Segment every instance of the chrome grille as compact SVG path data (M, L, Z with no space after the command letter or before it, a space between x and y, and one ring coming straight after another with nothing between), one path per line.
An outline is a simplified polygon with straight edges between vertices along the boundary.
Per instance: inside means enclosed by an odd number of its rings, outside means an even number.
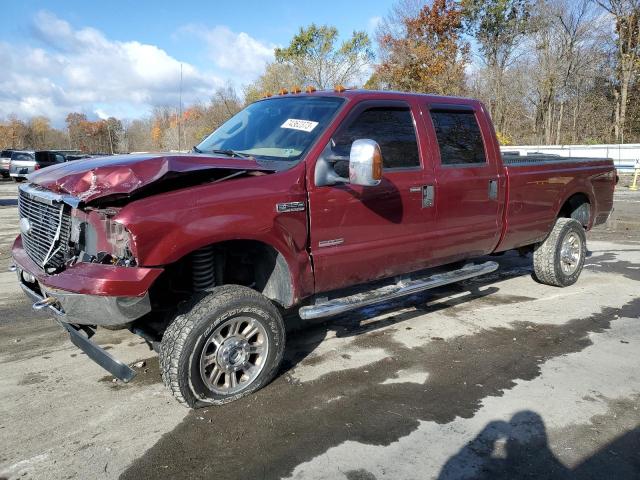
M27 193L20 189L18 204L21 223L21 228L23 245L30 258L46 271L60 270L64 265L71 230L70 207L61 202L57 202L38 198L37 193ZM28 219L28 229L22 219Z

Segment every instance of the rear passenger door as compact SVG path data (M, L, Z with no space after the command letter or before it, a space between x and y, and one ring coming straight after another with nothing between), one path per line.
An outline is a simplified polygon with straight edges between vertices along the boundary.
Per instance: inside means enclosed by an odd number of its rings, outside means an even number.
M432 133L438 154L435 160L436 192L434 201L437 211L437 229L444 242L439 242L438 255L443 262L454 261L464 257L481 255L491 252L498 243L500 234L502 199L505 193L500 191L503 187L498 164L491 148L492 130L485 117L473 105L455 104L430 104L424 118Z
M429 228L429 224L435 224L435 210L423 202L424 185L433 185L433 176L423 168L420 152L422 148L416 129L416 120L419 116L418 106L399 101L365 101L356 105L332 135L322 154L333 163L338 174L348 178L348 161L351 144L358 139L373 139L380 145L383 161L383 179L379 185L366 187L348 184L325 186L309 185L311 246L316 282L316 291L320 292L403 273L423 267L431 255L425 239L434 228Z

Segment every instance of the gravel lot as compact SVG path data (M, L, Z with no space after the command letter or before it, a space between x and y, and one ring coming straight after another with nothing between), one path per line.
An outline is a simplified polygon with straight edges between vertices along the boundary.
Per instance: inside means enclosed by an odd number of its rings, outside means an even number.
M117 383L69 342L65 333L50 320L36 315L18 288L13 274L7 272L10 245L17 232L16 184L0 181L0 429L0 478L77 479L129 478L314 479L543 478L640 478L640 193L619 189L611 222L591 233L586 267L578 284L563 290L534 283L529 259L509 254L498 258L502 268L494 274L382 307L364 309L290 334L286 366L276 381L255 395L222 407L189 411L175 402L161 384L157 359L140 339L127 332L99 331L95 338L126 362L146 361L132 384Z

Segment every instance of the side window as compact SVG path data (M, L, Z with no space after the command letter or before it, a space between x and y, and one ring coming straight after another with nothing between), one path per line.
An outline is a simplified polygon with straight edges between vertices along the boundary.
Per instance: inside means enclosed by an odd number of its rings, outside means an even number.
M379 144L383 159L383 167L387 169L394 168L419 167L420 163L415 129L412 116L409 107L373 107L363 111L345 127L341 127L331 141L331 148L333 155L343 158L348 159L352 142L358 139L373 139Z
M436 110L430 112L438 141L442 165L486 164L483 140L474 112L470 111L440 111Z

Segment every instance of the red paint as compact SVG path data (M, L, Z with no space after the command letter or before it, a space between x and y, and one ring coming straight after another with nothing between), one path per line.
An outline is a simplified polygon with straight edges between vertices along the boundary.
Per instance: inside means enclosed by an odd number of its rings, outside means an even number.
M12 250L13 259L19 267L35 275L39 282L50 288L63 290L74 293L108 296L117 296L130 297L143 296L162 272L162 268L152 268L130 267L125 268L93 263L78 263L55 275L47 275L26 253L22 245L22 241L19 236L15 241Z
M335 95L348 99L341 111L299 164L288 170L198 185L134 200L120 209L114 219L124 224L133 235L138 263L143 267L129 268L80 263L55 276L37 275L42 284L84 293L141 295L148 288L164 266L176 261L203 245L244 238L264 242L279 251L288 262L295 302L316 293L538 242L548 234L564 202L574 193L584 193L591 203L592 219L603 219L611 210L616 175L611 161L504 167L492 124L482 104L476 100L385 92L347 91L343 92L315 92L310 95ZM390 100L407 102L415 121L422 167L409 170L385 171L382 183L377 188L346 185L316 187L313 180L316 160L338 126L355 106L366 100ZM170 174L215 168L269 171L264 167L248 159L224 159L203 155L170 155L122 156L71 162L33 174L29 180L51 189L72 194L88 202L107 195L129 194ZM474 109L485 144L486 165L463 168L441 166L435 133L429 114L430 103L464 104ZM432 208L422 208L421 193L409 189L433 184L436 202ZM277 213L275 204L295 201L308 203L308 211ZM19 240L14 247L14 257L22 265L30 269ZM494 201L488 198L488 180L498 181L498 196ZM322 248L320 242L340 239L342 243Z
M163 154L123 155L107 157L98 157L57 164L29 176L30 181L53 191L72 195L87 203L102 197L120 194L128 194L172 174L176 174L220 168L235 170L270 170L249 159L221 158L209 155L181 154Z

